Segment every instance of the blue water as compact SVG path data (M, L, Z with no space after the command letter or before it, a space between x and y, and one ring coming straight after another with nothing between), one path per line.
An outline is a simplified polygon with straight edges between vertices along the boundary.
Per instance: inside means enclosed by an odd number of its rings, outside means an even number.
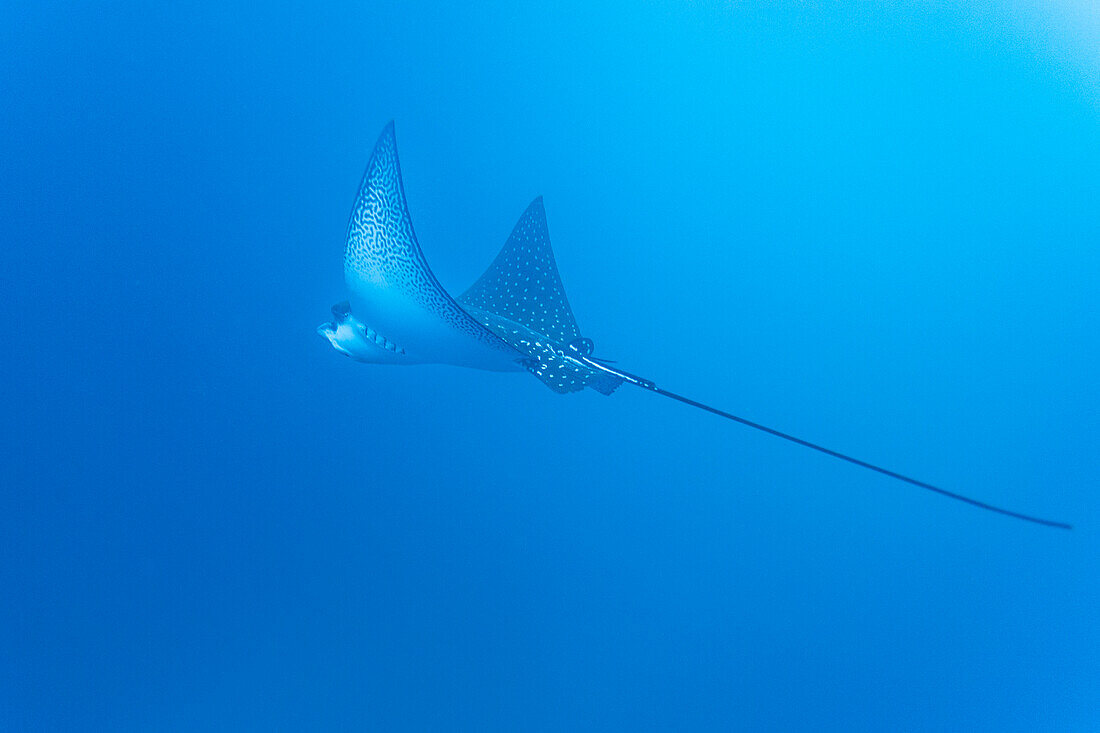
M990 3L961 12L885 4L500 2L447 10L434 3L6 3L0 13L0 306L5 333L0 360L0 730L719 730L1096 730L1100 725L1100 302L1100 109L1093 39L1050 8ZM459 293L482 272L531 198L543 194L559 266L580 325L602 355L675 391L976 498L1078 525L1073 532L1045 529L955 503L627 386L614 395L556 395L532 378L438 367L357 366L313 333L342 294L341 241L356 185L379 130L395 118L410 208L423 248L441 282Z

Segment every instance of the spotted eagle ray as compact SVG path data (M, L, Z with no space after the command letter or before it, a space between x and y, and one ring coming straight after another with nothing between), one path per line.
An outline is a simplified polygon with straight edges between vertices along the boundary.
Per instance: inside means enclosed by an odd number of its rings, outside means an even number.
M588 387L608 396L624 382L884 475L979 508L1047 526L1071 529L1069 524L1018 513L958 494L824 447L661 388L655 382L615 367L614 362L594 356L594 341L581 335L567 298L552 252L542 198L538 197L528 206L492 264L465 293L454 299L432 274L415 235L403 188L392 120L378 138L361 182L348 225L344 254L344 274L348 299L331 307L333 320L316 329L338 351L360 362L382 364L445 364L495 371L527 371L557 393L571 393Z

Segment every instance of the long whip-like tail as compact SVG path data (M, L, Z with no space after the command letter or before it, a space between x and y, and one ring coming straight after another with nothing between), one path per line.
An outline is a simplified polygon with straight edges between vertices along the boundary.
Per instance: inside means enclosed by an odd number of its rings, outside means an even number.
M959 494L944 489L847 455L694 400L659 387L653 381L607 366L608 361L593 358L574 347L574 356L591 367L614 375L636 386L780 438L887 476L979 508L1041 525L1057 528L1071 530L1073 525L1041 518L1009 510ZM577 344L583 348L586 344Z

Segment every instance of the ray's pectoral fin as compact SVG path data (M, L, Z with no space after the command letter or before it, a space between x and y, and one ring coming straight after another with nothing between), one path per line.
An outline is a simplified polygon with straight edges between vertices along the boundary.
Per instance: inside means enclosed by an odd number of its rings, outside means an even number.
M624 381L606 370L594 369L570 356L569 343L593 343L581 335L564 289L551 246L542 197L537 197L526 209L492 264L458 301L476 320L524 355L519 363L552 390L559 393L575 392L588 387L608 396Z
M496 258L481 276L458 300L464 307L486 312L522 325L533 332L563 344L581 335L568 301L551 246L542 196L534 199L521 216Z
M502 371L517 370L515 360L522 356L478 322L457 303L432 273L415 234L403 186L394 128L391 121L380 134L367 165L349 219L344 251L344 277L349 302L336 306L366 326L363 360L384 363L438 363Z

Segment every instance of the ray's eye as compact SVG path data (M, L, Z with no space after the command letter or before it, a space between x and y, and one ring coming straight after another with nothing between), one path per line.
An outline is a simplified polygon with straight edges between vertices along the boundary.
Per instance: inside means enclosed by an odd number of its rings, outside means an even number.
M350 305L349 301L342 301L342 302L335 304L331 307L331 311L335 319L339 322L346 318L350 313Z

